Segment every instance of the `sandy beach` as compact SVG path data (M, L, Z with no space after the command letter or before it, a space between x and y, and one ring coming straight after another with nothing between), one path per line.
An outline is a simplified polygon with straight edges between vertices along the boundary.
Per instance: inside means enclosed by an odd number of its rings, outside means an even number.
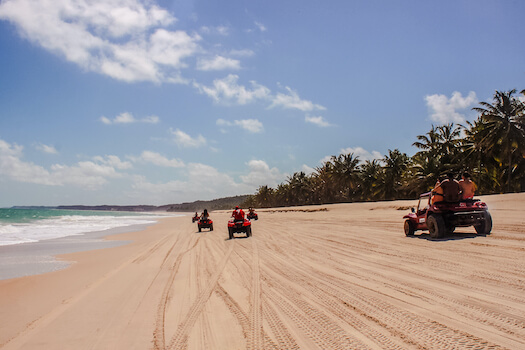
M0 349L345 349L525 349L525 193L480 197L488 204L495 225L490 236L476 235L473 228L461 229L444 239L432 240L427 233L405 238L402 217L418 201L373 202L259 210L259 220L253 222L253 237L228 240L226 223L231 213L224 211L211 213L215 230L199 232L189 216L166 218L142 231L114 235L107 239L133 242L121 246L62 255L58 259L74 263L66 269L49 273L0 281Z

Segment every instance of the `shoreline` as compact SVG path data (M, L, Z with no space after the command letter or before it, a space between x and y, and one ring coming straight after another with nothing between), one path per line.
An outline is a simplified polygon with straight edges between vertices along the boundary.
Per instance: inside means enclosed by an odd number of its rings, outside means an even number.
M117 239L109 239L109 237L116 236L127 233L144 231L147 227L156 225L161 220L166 219L160 215L154 222L117 227L112 228L105 230L88 232L62 237L18 244L0 245L0 281L8 279L43 274L68 268L68 267L76 261L70 261L59 258L59 256L74 253L117 247L121 245L129 244L130 242ZM175 216L165 216L168 217L177 217Z

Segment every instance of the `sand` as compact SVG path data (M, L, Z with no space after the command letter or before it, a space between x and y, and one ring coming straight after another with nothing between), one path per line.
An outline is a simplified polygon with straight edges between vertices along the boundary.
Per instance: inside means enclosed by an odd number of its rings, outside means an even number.
M491 236L478 236L472 228L460 229L452 236L437 241L419 232L413 237L404 237L402 217L416 201L341 204L259 211L259 220L253 222L253 237L228 240L226 223L230 213L212 212L215 230L198 233L190 217L167 218L143 231L116 235L109 239L133 241L127 245L59 256L62 260L74 262L68 269L44 274L0 281L0 349L188 349L525 349L525 197L523 193L482 197L489 205L494 224Z

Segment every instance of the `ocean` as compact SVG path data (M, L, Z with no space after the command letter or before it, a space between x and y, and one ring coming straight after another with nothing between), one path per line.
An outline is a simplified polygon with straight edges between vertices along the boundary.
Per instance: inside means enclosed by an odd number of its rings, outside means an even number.
M77 235L90 232L101 231L117 228L136 225L153 224L160 218L167 215L152 213L118 212L112 211L63 210L51 209L28 209L0 208L0 246L36 242L51 239Z

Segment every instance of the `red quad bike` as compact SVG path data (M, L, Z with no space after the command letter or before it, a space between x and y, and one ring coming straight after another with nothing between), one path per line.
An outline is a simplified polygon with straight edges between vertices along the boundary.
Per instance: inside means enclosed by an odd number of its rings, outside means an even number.
M247 219L239 220L232 219L228 221L228 227L229 239L233 239L234 237L234 233L238 233L241 232L246 234L246 238L252 236L251 222Z
M482 234L489 235L492 229L492 219L486 204L478 199L473 199L463 200L459 202L437 202L431 205L431 191L420 195L417 211L413 208L411 213L404 216L404 229L406 236L413 236L416 230L428 230L431 238L442 238L448 233L453 233L456 227L464 227L473 226L478 234Z
M253 220L258 220L258 214L254 212L252 213L248 213L247 215L247 219L250 220L255 219Z
M199 216L198 215L193 217L192 218L192 223L194 223L194 222L199 220Z
M213 231L213 221L210 219L202 219L202 218L198 220L198 230L200 233L202 229L205 228L209 228L210 231Z

